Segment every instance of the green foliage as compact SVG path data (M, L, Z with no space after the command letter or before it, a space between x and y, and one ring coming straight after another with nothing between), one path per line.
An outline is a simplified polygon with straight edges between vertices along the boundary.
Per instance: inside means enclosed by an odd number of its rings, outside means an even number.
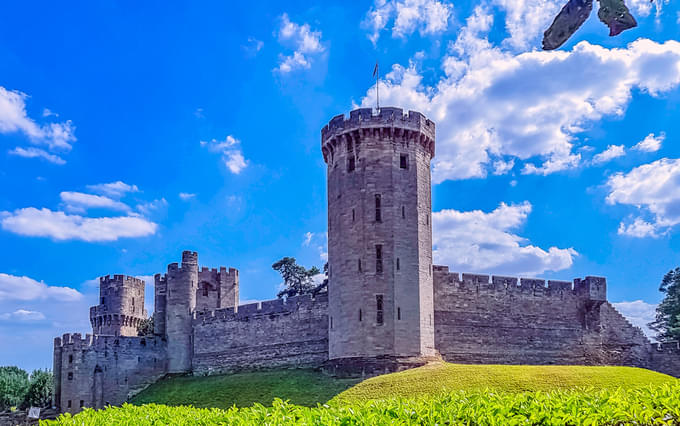
M461 424L516 425L537 424L550 425L643 424L677 424L680 420L680 385L676 383L632 389L580 389L511 393L483 390L451 392L425 398L393 399L351 403L346 405L319 405L313 408L298 406L276 399L270 408L257 404L249 408L203 409L188 406L172 407L153 404L138 406L127 404L98 411L87 409L74 416L64 414L54 421L40 422L47 425L109 425L113 424L144 425L171 424L175 425L212 424L249 425L380 425L400 424L409 425Z
M138 336L153 336L154 334L154 318L152 314L148 319L142 320L138 327L137 328Z
M606 388L613 389L621 387L627 389L648 385L659 385L665 383L677 383L677 379L661 373L639 368L627 367L570 366L494 365L470 365L443 363L434 363L422 367L391 374L370 378L336 396L333 401L340 402L361 402L375 399L377 394L383 397L413 397L437 395L443 391L474 390L488 389L505 392L546 391L591 386L600 389Z
M34 370L30 376L25 370L15 366L5 366L0 368L0 412L13 408L26 408L31 406L44 407L51 405L53 376L50 370Z
M50 406L52 397L53 381L53 376L50 370L34 370L31 375L30 380L23 404L24 407L45 407Z
M680 340L680 266L674 270L669 271L663 278L659 290L666 295L663 300L657 307L655 321L648 325L657 332L657 338L662 341L665 340Z
M18 407L23 403L29 384L29 378L26 371L15 366L5 366L0 368L0 411L4 411L13 407Z
M295 258L291 257L285 257L272 265L273 269L280 272L284 281L285 288L278 293L277 297L290 297L298 295L313 293L315 287L312 278L320 272L318 268L314 266L308 270L303 266L297 264Z
M359 379L335 379L314 370L300 369L268 371L209 376L183 376L164 379L152 385L131 399L132 404L160 403L170 405L192 405L198 407L206 407L229 408L233 406L246 407L258 403L270 405L276 397L284 397L295 404L314 407L318 403L324 403L339 393L356 384Z

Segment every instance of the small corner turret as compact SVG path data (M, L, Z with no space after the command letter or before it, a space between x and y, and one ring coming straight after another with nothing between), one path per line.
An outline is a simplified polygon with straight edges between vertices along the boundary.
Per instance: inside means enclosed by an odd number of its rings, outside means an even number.
M90 320L94 335L133 336L137 336L137 329L141 322L147 318L147 313L144 307L145 284L143 280L134 277L122 275L106 276L100 277L100 304L90 308Z

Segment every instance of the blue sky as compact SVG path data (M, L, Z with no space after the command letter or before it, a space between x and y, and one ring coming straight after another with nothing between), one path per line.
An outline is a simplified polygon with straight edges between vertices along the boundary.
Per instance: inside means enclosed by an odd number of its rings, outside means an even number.
M52 338L66 332L89 332L88 308L97 302L96 276L117 273L148 277L179 260L182 249L197 250L202 266L232 266L240 269L242 301L274 298L280 279L270 265L283 256L294 256L304 265L322 267L326 251L325 167L320 152L320 129L333 115L376 103L372 70L377 58L381 67L381 104L420 110L437 123L437 150L433 165L433 193L435 260L456 270L567 279L595 274L608 277L610 300L639 325L648 320L660 298L658 284L665 271L680 265L680 126L676 118L680 105L680 9L668 1L628 0L640 26L612 39L594 14L567 44L555 52L540 52L540 37L562 5L562 0L378 0L374 2L272 3L84 2L63 5L52 2L16 2L0 5L5 20L0 32L0 365L15 364L28 369L50 367Z

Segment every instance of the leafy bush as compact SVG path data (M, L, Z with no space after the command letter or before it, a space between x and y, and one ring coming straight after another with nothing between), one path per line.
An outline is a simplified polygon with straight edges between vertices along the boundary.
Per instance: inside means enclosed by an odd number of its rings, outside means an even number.
M0 368L0 411L4 411L14 407L20 406L24 400L29 384L29 378L26 371L16 366L5 366Z
M632 389L598 390L593 388L581 389L511 393L487 391L462 391L414 399L392 399L348 404L319 405L315 408L296 406L277 399L270 408L257 404L249 408L213 409L202 409L189 406L172 407L153 404L138 406L127 404L98 411L89 408L74 416L64 414L54 421L41 422L48 425L99 425L122 424L147 425L163 424L184 425L193 424L268 425L309 424L322 425L335 424L350 425L369 424L373 425L402 424L472 424L505 425L535 424L554 425L570 424L577 425L612 424L677 424L680 420L680 384L674 383Z
M16 366L5 366L0 368L0 411L5 411L12 408L26 408L31 406L44 407L51 405L53 381L53 374L48 370L34 370L30 377L26 371Z
M29 384L24 398L23 407L29 407L33 406L38 407L45 407L51 404L53 384L53 376L51 372L47 370L34 370L31 375Z

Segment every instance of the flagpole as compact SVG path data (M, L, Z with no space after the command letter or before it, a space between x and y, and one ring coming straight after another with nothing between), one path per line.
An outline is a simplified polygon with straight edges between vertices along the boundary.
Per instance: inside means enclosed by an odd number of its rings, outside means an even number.
M377 60L376 63L376 98L377 108L378 114L380 110L379 103L379 66Z

